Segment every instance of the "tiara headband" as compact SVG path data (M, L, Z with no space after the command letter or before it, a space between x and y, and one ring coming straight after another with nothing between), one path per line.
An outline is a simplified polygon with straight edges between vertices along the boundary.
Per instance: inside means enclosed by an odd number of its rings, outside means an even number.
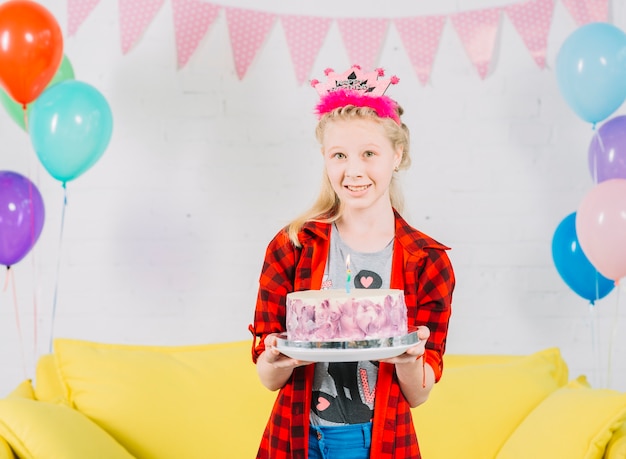
M388 79L379 80L378 78L384 76L384 70L380 68L368 73L362 71L360 66L354 65L342 74L337 74L331 69L326 69L325 74L328 78L326 82L322 83L317 80L312 80L311 85L319 92L320 100L316 106L315 111L319 118L335 109L351 105L358 107L368 107L374 110L379 117L392 119L401 126L401 122L397 110L398 105L395 101L384 94L390 84L397 84L400 80L395 76Z

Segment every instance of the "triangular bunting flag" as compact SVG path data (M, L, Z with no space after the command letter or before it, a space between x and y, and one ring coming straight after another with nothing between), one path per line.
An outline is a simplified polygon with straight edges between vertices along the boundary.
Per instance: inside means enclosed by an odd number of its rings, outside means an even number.
M458 13L450 15L450 19L471 61L478 71L481 78L484 79L489 71L499 27L500 11L499 7L488 9L476 10Z
M536 63L541 69L545 68L548 37L554 8L554 4L553 0L532 0L517 4L513 4L503 8L527 47Z
M562 2L569 12L578 26L580 26L592 22L608 22L608 0L562 0Z
M418 77L419 81L424 85L428 82L437 49L438 49L440 37L445 23L445 16L422 16L424 17L402 18L394 19L393 21Z
M331 18L287 15L281 16L281 21L285 34L287 44L295 71L298 84L302 84L308 77L315 60L326 36L332 22Z
M239 78L242 79L264 41L272 26L276 17L274 14L251 10L227 7L225 10L230 39L235 63L235 67Z
M101 0L68 0L67 10L68 14L68 36L73 36L91 12L98 4Z
M220 10L219 6L199 0L172 0L173 15L177 56L178 69L184 67L198 46L210 26L216 18Z
M161 7L165 0L119 0L122 49L123 54L126 54L136 43L150 24Z
M365 70L372 70L376 65L383 40L386 34L389 20L377 18L342 18L337 20L338 27L352 65L359 65Z

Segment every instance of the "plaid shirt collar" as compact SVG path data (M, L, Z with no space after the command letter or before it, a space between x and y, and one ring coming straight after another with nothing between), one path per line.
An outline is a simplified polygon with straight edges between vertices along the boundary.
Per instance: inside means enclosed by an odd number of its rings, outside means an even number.
M409 255L420 258L426 255L425 249L430 249L449 250L450 248L440 243L410 226L398 212L394 208L395 225L396 237L398 242ZM308 221L303 226L300 235L300 240L303 245L308 245L314 243L316 237L328 242L330 235L330 225L327 223L312 221Z

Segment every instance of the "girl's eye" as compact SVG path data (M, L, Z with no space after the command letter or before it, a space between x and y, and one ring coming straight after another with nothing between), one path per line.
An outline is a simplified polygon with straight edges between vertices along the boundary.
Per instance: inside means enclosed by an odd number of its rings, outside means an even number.
M345 158L345 154L340 152L338 152L333 154L333 157L339 159L343 159Z
M366 157L370 157L375 156L375 153L372 151L365 151L364 154Z

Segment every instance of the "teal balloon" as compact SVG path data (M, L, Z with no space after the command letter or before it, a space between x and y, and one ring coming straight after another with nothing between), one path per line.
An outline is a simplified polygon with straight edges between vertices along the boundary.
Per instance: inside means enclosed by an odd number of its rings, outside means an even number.
M557 82L562 95L568 104L579 117L586 121L594 124L607 118L618 109L626 98L626 34L618 28L608 23L590 23L580 27L567 37L558 52L556 59L556 72Z
M106 149L110 141L113 125L112 112L108 103L102 94L94 87L84 82L69 80L54 85L45 90L32 105L29 121L29 132L31 143L42 165L54 178L64 183L76 179L96 163Z
M596 300L603 298L612 291L615 285L614 281L605 277L596 270L581 249L576 232L576 211L564 218L555 231L552 242L552 255L556 269L563 280L575 293L594 304Z

